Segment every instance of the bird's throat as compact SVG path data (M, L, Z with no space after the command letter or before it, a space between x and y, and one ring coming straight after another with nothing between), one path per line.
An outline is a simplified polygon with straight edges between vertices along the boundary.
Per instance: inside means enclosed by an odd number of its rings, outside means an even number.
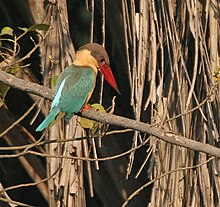
M91 67L94 71L96 75L98 71L97 68L99 68L98 62L96 60L91 54L91 51L84 49L86 50L83 50L77 51L75 60L74 60L73 64L77 66L80 66Z

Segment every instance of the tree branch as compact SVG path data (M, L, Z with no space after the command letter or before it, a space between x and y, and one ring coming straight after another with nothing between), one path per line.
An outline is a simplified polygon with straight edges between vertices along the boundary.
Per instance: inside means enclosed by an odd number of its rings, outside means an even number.
M43 97L49 100L51 100L53 99L53 95L52 90L48 88L35 83L30 82L22 79L16 78L16 77L5 72L1 70L0 71L0 82L6 83L5 84L17 89L30 93Z
M203 152L210 155L220 158L220 149L216 147L196 141L187 138L183 136L174 134L152 126L148 124L116 115L98 112L94 110L87 110L83 112L82 111L81 115L88 118L113 125L115 125L140 131L154 136L164 141L183 147L196 151ZM0 81L14 88L30 93L35 94L47 99L52 100L53 96L53 92L49 88L27 81L17 78L5 72L0 70Z

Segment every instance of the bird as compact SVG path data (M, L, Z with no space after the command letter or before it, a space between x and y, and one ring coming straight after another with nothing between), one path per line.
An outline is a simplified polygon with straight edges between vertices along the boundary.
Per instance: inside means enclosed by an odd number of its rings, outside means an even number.
M96 83L96 79L98 71L99 71L103 74L105 79L109 84L112 88L120 94L116 81L110 67L110 62L108 54L106 50L100 44L96 43L89 43L85 45L80 47L76 54L75 59L71 65L64 69L64 70L59 76L57 80L54 92L54 96L49 113L42 123L36 128L36 132L43 131L56 117L60 112L65 112L65 120L68 122L72 115L81 111L87 104L90 99L95 87Z

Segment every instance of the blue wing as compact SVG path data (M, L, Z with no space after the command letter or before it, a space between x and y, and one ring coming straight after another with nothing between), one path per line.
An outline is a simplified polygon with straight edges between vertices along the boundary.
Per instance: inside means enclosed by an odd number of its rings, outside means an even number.
M83 67L71 65L71 66L67 67L63 73L62 73L58 79L57 84L55 90L55 96L51 106L52 108L58 106L62 112L66 112L67 114L68 115L79 112L83 106L90 93L93 89L95 85L96 77L96 76L92 68L88 67Z
M45 129L58 114L60 112L66 112L66 119L68 120L71 114L79 112L85 103L90 93L93 89L95 85L96 76L92 68L88 67L83 67L72 65L64 70L59 77L55 89L55 95L53 100L51 106L50 112L43 122L39 125L36 131L41 131Z

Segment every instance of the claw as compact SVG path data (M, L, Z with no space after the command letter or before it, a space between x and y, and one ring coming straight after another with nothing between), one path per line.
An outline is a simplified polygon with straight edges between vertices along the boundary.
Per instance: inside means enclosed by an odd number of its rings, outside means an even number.
M82 109L81 112L83 112L87 110L91 110L92 109L89 105L85 104Z

